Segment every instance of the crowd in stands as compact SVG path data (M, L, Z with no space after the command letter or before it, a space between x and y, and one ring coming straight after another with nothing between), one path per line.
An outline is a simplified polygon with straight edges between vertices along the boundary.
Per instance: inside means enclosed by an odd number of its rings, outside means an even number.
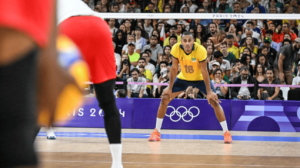
M250 100L254 99L267 100L283 100L282 92L279 87L259 87L259 84L277 84L300 85L300 75L298 70L300 66L300 28L300 20L288 20L252 19L248 20L238 19L136 19L107 19L114 43L116 62L116 71L119 81L158 83L168 83L170 68L172 64L172 58L170 54L173 44L180 43L182 33L189 30L194 36L195 42L205 47L207 51L207 61L209 74L213 84L254 84L256 87L214 87L220 99L229 99ZM300 1L294 0L84 0L84 2L97 12L128 13L263 13L291 14L300 12ZM123 97L125 88L128 97L152 98L159 98L166 86L136 85L129 85L122 89ZM200 99L205 98L197 88L190 87L177 98L194 99ZM296 91L298 88L289 88Z

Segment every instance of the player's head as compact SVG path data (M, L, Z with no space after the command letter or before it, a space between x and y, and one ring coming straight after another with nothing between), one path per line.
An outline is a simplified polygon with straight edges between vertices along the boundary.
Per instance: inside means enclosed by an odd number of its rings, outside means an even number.
M194 37L192 33L187 31L186 31L182 34L181 43L183 47L185 52L188 53L192 52L194 41Z
M146 61L145 58L140 58L138 62L139 68L142 64L142 66L145 66Z
M136 81L138 78L140 73L139 69L135 68L134 68L130 71L131 73L132 78Z

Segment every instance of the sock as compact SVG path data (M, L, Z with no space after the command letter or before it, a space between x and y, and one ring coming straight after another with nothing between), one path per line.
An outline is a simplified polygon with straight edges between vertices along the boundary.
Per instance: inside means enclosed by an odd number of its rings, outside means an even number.
M122 161L122 144L110 144L110 148L112 157L112 167L110 168L123 168Z
M228 131L227 123L226 120L221 122L220 123L220 124L223 130L223 134L224 133L227 131Z
M158 131L159 133L161 131L162 121L163 123L163 118L157 118L156 123L156 128Z

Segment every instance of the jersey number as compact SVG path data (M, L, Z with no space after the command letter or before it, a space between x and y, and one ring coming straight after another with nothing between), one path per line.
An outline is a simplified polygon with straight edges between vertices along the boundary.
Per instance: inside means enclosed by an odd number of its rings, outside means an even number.
M194 71L193 66L184 65L186 66L184 66L185 68L185 72L188 73L193 73Z

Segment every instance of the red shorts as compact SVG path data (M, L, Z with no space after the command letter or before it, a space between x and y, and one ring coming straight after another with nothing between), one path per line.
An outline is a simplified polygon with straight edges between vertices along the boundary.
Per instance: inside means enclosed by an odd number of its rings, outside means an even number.
M114 50L110 30L107 23L99 17L89 16L74 16L76 17L71 17L62 22L59 26L60 31L71 39L77 46L80 50L84 58L88 65L90 73L91 81L96 84L97 83L102 83L109 80L116 78L116 65L115 61Z

